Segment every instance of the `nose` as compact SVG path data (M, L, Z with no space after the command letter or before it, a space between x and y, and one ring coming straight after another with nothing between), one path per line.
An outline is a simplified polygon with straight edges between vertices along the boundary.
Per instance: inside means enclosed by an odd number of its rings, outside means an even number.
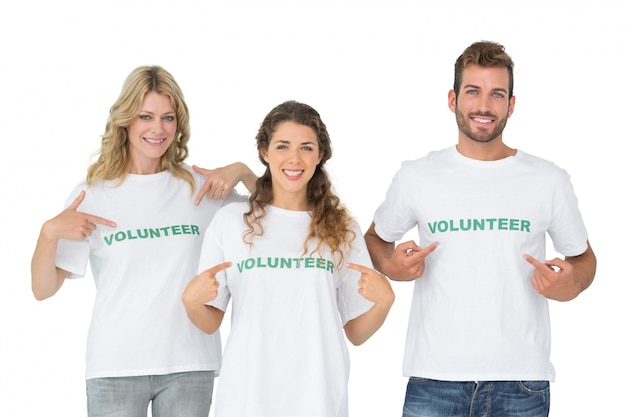
M158 118L154 118L152 121L151 126L151 128L154 132L159 133L164 131L164 122L162 119Z
M301 157L300 150L296 148L294 149L290 149L288 157L288 161L291 163L298 163L302 159Z
M485 111L489 110L489 102L490 96L487 94L480 94L478 98L478 102L477 103L480 111Z

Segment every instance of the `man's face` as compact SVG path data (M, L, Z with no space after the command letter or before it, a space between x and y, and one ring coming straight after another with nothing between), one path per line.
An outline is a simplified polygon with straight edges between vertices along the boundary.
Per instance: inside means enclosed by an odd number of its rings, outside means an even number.
M513 112L515 97L509 98L509 77L508 70L504 67L482 67L475 65L469 65L464 69L458 98L452 90L449 95L449 107L455 113L458 127L462 134L473 141L486 143L500 137L506 125L507 120Z

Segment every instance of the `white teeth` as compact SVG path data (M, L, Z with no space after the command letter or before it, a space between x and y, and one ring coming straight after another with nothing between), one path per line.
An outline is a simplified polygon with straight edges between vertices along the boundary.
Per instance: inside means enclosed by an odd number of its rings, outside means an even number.
M304 171L300 170L294 171L288 170L284 170L285 173L289 176L295 176L299 175Z
M492 121L489 119L474 118L474 120L480 123L488 123Z
M154 144L162 143L166 140L164 139L157 139L143 138L148 142Z

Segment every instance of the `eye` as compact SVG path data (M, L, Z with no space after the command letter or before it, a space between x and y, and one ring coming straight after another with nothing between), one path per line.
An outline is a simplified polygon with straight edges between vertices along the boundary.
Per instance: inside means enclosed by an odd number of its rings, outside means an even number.
M141 114L137 117L139 117L139 119L144 120L150 120L151 118L151 116L146 114Z
M169 115L164 117L164 120L171 122L175 120L175 116L174 116Z
M470 95L474 95L478 94L478 90L472 89L471 90L467 90L466 93Z
M309 151L313 151L313 148L310 146L304 146L303 145L302 150Z
M286 149L287 149L287 146L283 144L279 144L281 145L277 145L276 148L277 149L281 150Z
M498 92L494 92L493 95L496 98L504 98L504 94Z

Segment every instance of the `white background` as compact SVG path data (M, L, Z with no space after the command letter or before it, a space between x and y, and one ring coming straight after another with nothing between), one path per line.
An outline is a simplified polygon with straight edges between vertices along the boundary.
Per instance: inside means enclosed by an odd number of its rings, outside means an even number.
M454 60L470 42L486 39L504 44L516 63L515 82L516 108L505 132L505 143L556 162L570 173L599 263L596 280L589 290L570 303L552 303L553 357L558 379L552 386L552 417L616 415L623 413L624 364L624 270L622 262L625 215L623 145L624 57L626 45L622 1L337 1L244 2L240 1L39 1L4 4L0 16L0 109L2 132L0 255L5 272L0 282L0 416L85 416L84 347L94 294L92 277L67 283L54 298L37 303L30 292L30 258L42 223L59 212L70 190L85 174L92 153L98 149L108 113L127 74L138 65L160 64L172 73L182 87L191 110L192 137L190 163L212 168L242 159L260 174L254 139L259 124L271 107L292 98L315 106L328 126L335 152L328 165L338 193L365 229L401 161L456 143L456 122L445 101L452 85ZM365 345L351 349L350 407L352 416L400 416L406 383L401 365L412 284L393 283L398 298L384 327Z

